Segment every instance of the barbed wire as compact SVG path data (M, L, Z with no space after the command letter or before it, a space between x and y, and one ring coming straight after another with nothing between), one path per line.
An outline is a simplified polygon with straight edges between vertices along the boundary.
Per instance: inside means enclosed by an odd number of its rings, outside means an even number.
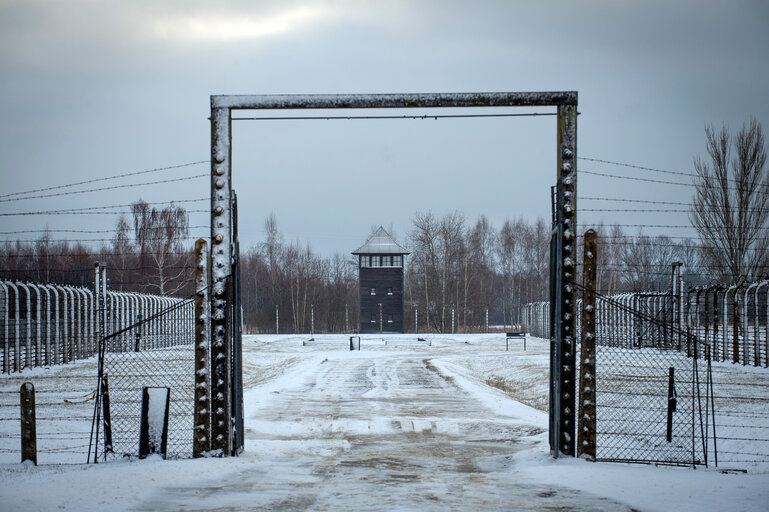
M52 273L71 273L75 274L80 273L94 273L94 267L92 266L89 268L79 268L75 269L69 268L37 268L36 270ZM135 267L117 268L107 268L114 275L115 273L134 272L152 270L158 270L159 266L133 266ZM163 270L174 270L193 269L194 265L191 261L189 265L166 265L162 266ZM28 271L25 269L21 269L15 270L12 272L23 272ZM111 280L108 275L108 283L116 284L116 282ZM190 257L193 255L189 255L179 256L181 257ZM2 275L3 271L0 271L0 276Z
M645 200L626 198L619 198L597 197L584 197L580 196L577 200L589 200L606 201L625 202L629 202L651 204L676 205L692 206L692 203L677 202L667 201L661 201Z
M104 230L85 230L63 229L45 229L43 230L28 230L6 231L0 231L0 235L21 234L44 233L79 233L86 234L109 233L115 233L116 229ZM152 229L161 229L174 228L177 226L169 225L162 225L160 226L152 226ZM200 229L205 228L209 230L210 226L204 225L197 225L193 226L189 226L188 229Z
M112 242L114 238L92 238L90 239L55 239L56 242L74 243L95 242ZM23 243L40 243L41 239L31 240L5 239L4 240L0 240L0 242ZM195 240L201 237L198 236L186 236L182 237L179 237L179 240ZM147 241L167 240L167 237L151 237L144 240ZM209 229L206 225L205 229Z
M124 252L102 252L97 249L92 253L74 253L70 252L66 253L35 253L36 247L28 246L21 248L29 251L22 254L2 254L2 246L0 246L0 254L5 258L28 258L32 256L43 258L49 257L54 258L63 258L78 259L98 257L138 257L142 254L136 251ZM188 249L180 251L171 253L180 257L191 254L194 249L191 245ZM8 246L16 241L5 241ZM73 251L80 246L72 246Z
M63 214L106 214L113 215L122 214L129 215L133 212L125 210L116 211L108 211L102 212L96 210L105 210L119 208L130 208L134 204L122 204L118 205L114 205L100 206L54 210L48 210L25 212L14 212L0 213L0 216L17 216L40 215ZM161 202L157 202L145 203L151 206L166 205L170 205L180 203L186 203L207 201L211 198L200 198L196 199L186 199ZM186 210L187 213L194 212L209 212L209 210Z
M578 157L579 160L592 161L592 162L603 163L624 167L647 171L667 174L684 176L701 179L700 175L696 173L688 172L666 170L642 166L633 164L607 160L584 157ZM738 183L736 179L727 177L727 182ZM758 184L760 186L769 188L769 183Z
M582 160L594 162L604 163L636 169L660 173L693 177L697 177L697 174L689 172L673 171L654 168L646 167L628 163L623 163L609 160L586 157L578 157L579 160Z
M653 183L681 186L694 187L695 183L685 183L662 180L658 180L647 178L632 177L612 174L593 171L585 170L579 170L578 174L585 174L611 178Z
M14 192L0 195L0 199L2 198L39 192L72 187L86 184L139 175L186 167L206 163L210 163L210 160L203 160L199 161L169 166L140 171L137 171L100 178L96 178L73 183L18 192Z
M699 245L686 245L686 246L673 243L672 244L664 243L650 243L644 240L634 241L623 241L601 240L600 239L595 242L599 245L610 246L616 245L644 247L666 248L683 249L707 249L711 246ZM749 251L764 252L763 248L749 247L742 250Z
M56 197L61 196L88 193L108 190L112 190L126 188L138 187L176 182L187 181L204 177L208 177L208 173L205 174L191 175L183 177L156 181L152 182L118 185L89 189L85 190L71 191L57 193L23 197L17 198L12 198L0 199L0 203L5 202L19 201L33 199Z

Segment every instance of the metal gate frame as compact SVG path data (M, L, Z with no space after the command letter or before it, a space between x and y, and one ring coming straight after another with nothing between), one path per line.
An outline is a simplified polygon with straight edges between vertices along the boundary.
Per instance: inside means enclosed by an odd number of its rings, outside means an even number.
M575 334L576 302L574 291L576 264L577 105L579 94L575 91L560 92L522 92L334 95L211 95L211 260L209 280L211 323L210 329L212 376L212 449L226 456L235 454L242 449L242 434L237 434L236 419L231 416L233 411L242 411L242 387L233 373L239 371L239 325L234 310L239 308L235 277L233 226L236 219L232 199L232 110L333 109L495 107L557 107L557 186L560 192L555 206L557 222L553 231L555 251L551 253L551 302L552 319L551 348L551 368L550 447L554 456L575 454Z

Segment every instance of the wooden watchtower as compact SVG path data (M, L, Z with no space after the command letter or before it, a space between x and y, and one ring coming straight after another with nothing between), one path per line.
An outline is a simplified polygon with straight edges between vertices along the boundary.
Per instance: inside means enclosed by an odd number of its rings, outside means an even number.
M403 279L404 257L411 253L398 244L384 228L380 226L353 255L359 256L360 324L360 333L403 332Z

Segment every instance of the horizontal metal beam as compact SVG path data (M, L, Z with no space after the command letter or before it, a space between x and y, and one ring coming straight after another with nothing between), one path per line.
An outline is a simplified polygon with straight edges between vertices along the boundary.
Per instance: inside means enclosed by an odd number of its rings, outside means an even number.
M470 107L512 107L577 105L578 95L577 91L562 91L558 92L510 92L464 93L398 94L340 94L316 95L211 95L211 105L213 109L221 108L249 110L254 109L308 109L403 108Z

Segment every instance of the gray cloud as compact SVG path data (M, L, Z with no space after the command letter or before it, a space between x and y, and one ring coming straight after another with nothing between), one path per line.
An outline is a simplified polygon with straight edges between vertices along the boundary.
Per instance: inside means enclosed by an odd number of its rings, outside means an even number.
M692 157L703 150L703 124L725 122L735 128L752 114L767 125L769 110L765 97L769 78L765 54L769 44L767 7L762 2L536 2L342 2L49 2L31 1L0 3L0 106L4 114L0 123L1 189L13 191L207 158L209 141L208 96L225 93L309 93L528 90L576 90L580 91L579 154L678 170L690 170ZM551 118L510 120L266 123L235 123L235 179L248 223L242 234L245 246L261 237L261 220L272 210L289 237L298 236L325 252L346 251L364 238L370 224L393 224L400 233L407 233L409 217L418 209L463 210L472 216L487 212L497 225L506 217L548 215L548 190L554 179L555 125ZM45 204L109 204L142 198L161 200L207 195L207 181L199 180L172 187L48 200ZM688 200L686 188L636 185L583 175L579 194ZM0 218L3 227L71 224L111 228L112 218ZM0 203L0 212L39 208L41 202ZM667 216L658 223L687 223L685 216ZM583 221L600 220L599 214L584 214Z

